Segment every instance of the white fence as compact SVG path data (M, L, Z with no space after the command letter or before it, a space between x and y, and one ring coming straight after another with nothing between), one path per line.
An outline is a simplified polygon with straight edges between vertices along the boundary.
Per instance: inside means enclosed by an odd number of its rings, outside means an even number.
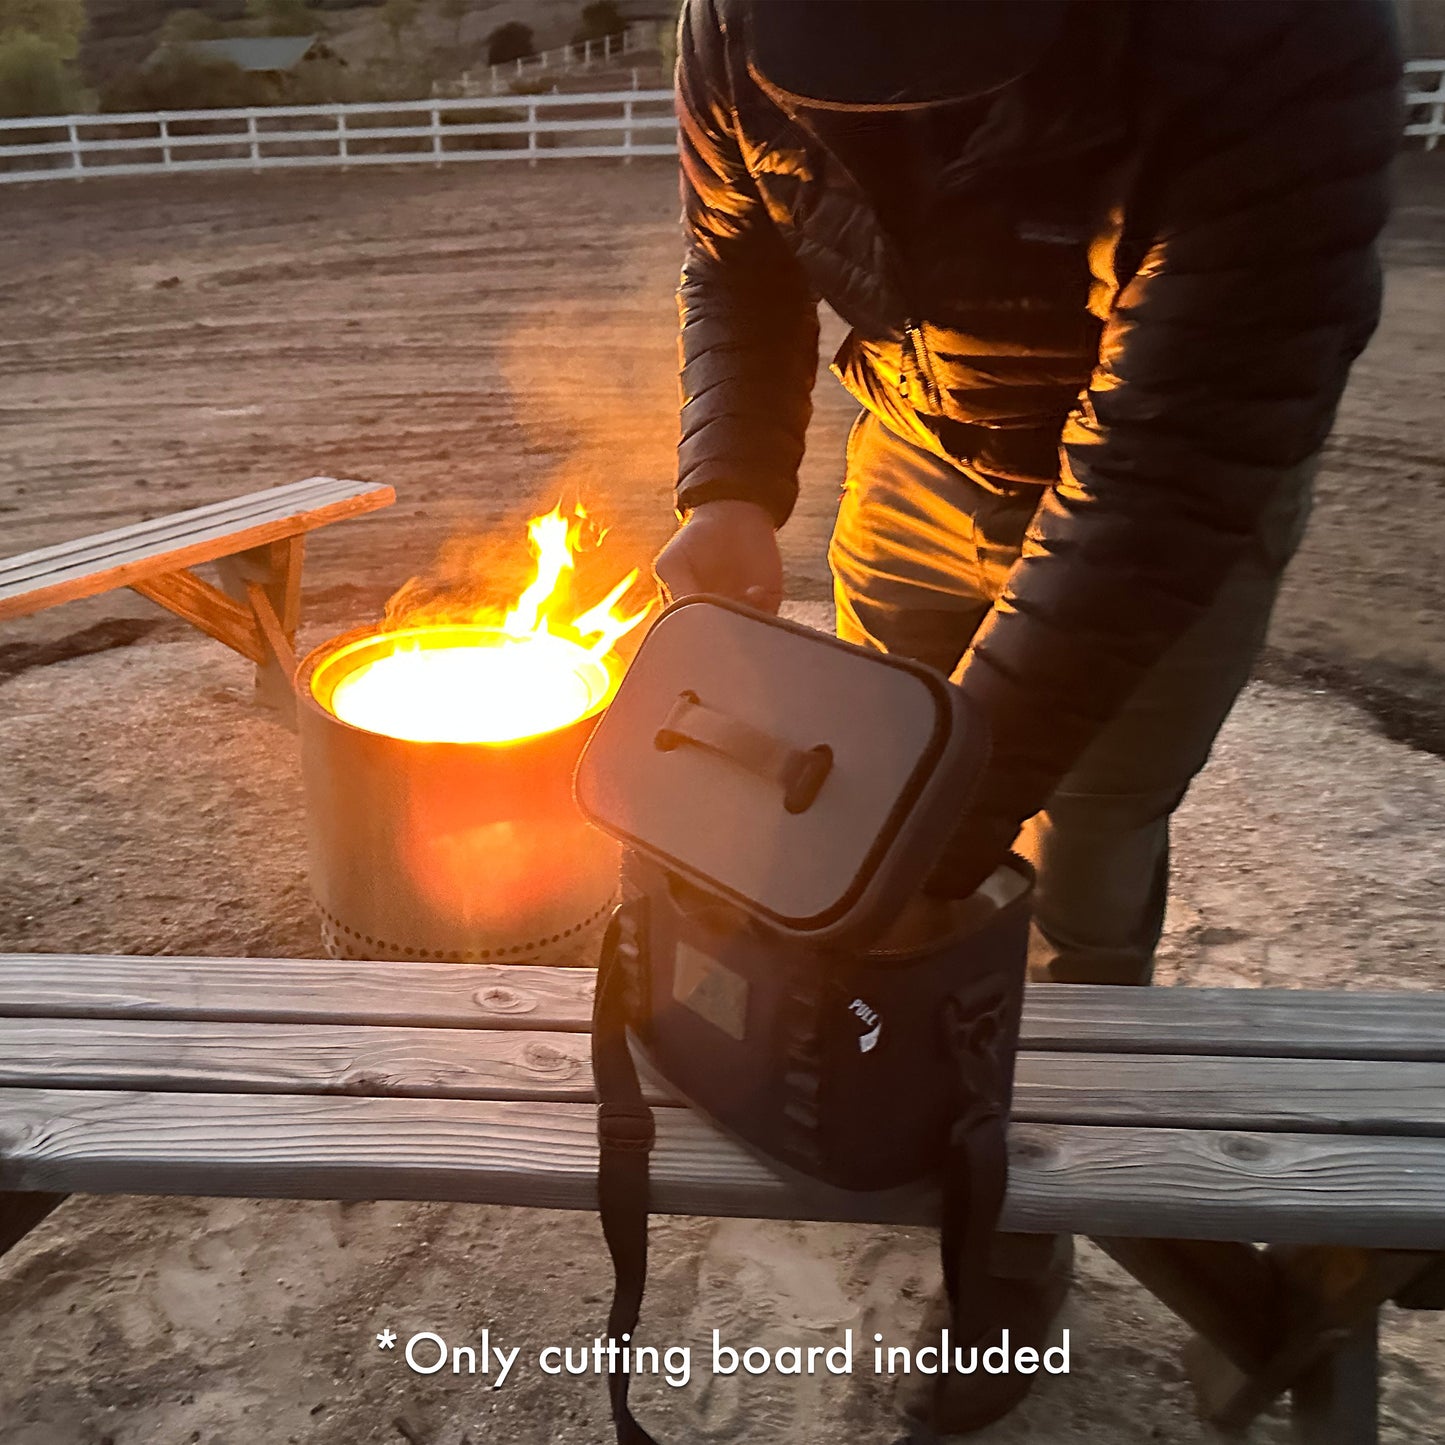
M474 77L469 73L462 76L461 90L462 95L495 94L514 84L517 80L551 71L570 71L619 60L626 56L658 48L657 25L634 24L621 33L594 40L574 43L489 67L484 78Z
M1407 108L1406 136L1424 138L1424 149L1434 150L1445 135L1445 60L1418 60L1405 63L1405 101Z
M529 96L504 96L319 106L285 106L0 120L0 184L96 176L134 176L187 172L476 161L672 156L676 149L672 91L660 89ZM1407 64L1405 135L1423 139L1425 148L1434 151L1445 132L1445 59Z
M567 95L524 96L316 106L287 106L0 120L0 184L96 176L137 176L189 172L473 161L672 156L676 150L673 98L670 89Z

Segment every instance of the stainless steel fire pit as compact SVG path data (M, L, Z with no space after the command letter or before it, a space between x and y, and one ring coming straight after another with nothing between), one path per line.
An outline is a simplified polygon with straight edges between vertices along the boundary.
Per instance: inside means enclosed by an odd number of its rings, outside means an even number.
M505 743L408 741L351 725L337 717L330 706L339 684L396 646L395 635L363 629L319 646L302 663L297 676L299 730L308 819L311 881L322 912L325 947L335 957L448 960L460 962L557 961L582 948L607 913L617 888L617 846L584 824L572 798L573 766L605 703L606 686L592 711L559 729Z

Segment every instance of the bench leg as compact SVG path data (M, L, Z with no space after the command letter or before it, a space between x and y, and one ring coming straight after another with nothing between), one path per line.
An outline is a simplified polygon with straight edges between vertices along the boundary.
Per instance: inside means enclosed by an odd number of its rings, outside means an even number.
M0 1192L0 1255L4 1254L53 1211L67 1196L63 1194Z
M305 547L305 534L300 534L222 559L218 564L223 589L252 614L264 644L264 658L258 665L256 683L258 700L276 709L288 723L294 725L294 677L296 666L294 642L300 618L301 586Z
M1291 1393L1295 1439L1302 1445L1378 1445L1378 1313L1372 1311L1333 1348L1305 1370L1294 1384Z
M1310 1445L1375 1445L1377 1390L1376 1324L1379 1305L1431 1276L1441 1263L1438 1255L1339 1248L1255 1248L1249 1245L1199 1242L1100 1239L1095 1242L1198 1332L1185 1349L1185 1364L1203 1416L1224 1430L1241 1430L1285 1391L1293 1395L1297 1437Z
M1282 1328L1278 1274L1266 1252L1248 1244L1228 1242L1094 1238L1094 1243L1239 1369L1250 1370L1267 1357Z
M258 700L276 709L289 727L295 724L294 676L296 668L294 640L299 621L301 577L305 538L300 534L217 561L222 587L218 589L186 568L132 580L130 587L257 664L256 685Z

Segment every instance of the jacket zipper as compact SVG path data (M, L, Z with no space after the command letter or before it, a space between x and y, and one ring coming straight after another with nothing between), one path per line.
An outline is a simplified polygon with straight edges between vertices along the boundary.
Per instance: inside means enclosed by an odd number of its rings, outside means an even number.
M912 369L922 387L925 399L931 411L942 415L942 392L933 369L930 354L923 334L922 323L910 318L905 324L905 351L912 363ZM906 398L910 382L905 371L903 392Z
M877 210L851 170L826 144L805 118L793 109L780 106L790 122L810 138L813 143L826 153L852 188L856 200L871 216L884 259L884 269L900 298L911 308L914 299L905 261L893 239L879 221ZM942 415L942 391L932 367L928 349L923 338L922 323L911 316L905 322L902 351L904 362L900 390L906 402L912 384L907 363L911 356L913 372L922 388L927 406L937 415Z

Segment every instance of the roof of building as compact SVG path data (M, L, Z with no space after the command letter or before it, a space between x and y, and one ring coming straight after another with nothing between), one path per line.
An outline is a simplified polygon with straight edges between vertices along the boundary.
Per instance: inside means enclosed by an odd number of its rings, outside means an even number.
M246 37L186 42L185 48L193 53L213 59L227 61L248 72L282 72L292 70L316 45L318 36Z

